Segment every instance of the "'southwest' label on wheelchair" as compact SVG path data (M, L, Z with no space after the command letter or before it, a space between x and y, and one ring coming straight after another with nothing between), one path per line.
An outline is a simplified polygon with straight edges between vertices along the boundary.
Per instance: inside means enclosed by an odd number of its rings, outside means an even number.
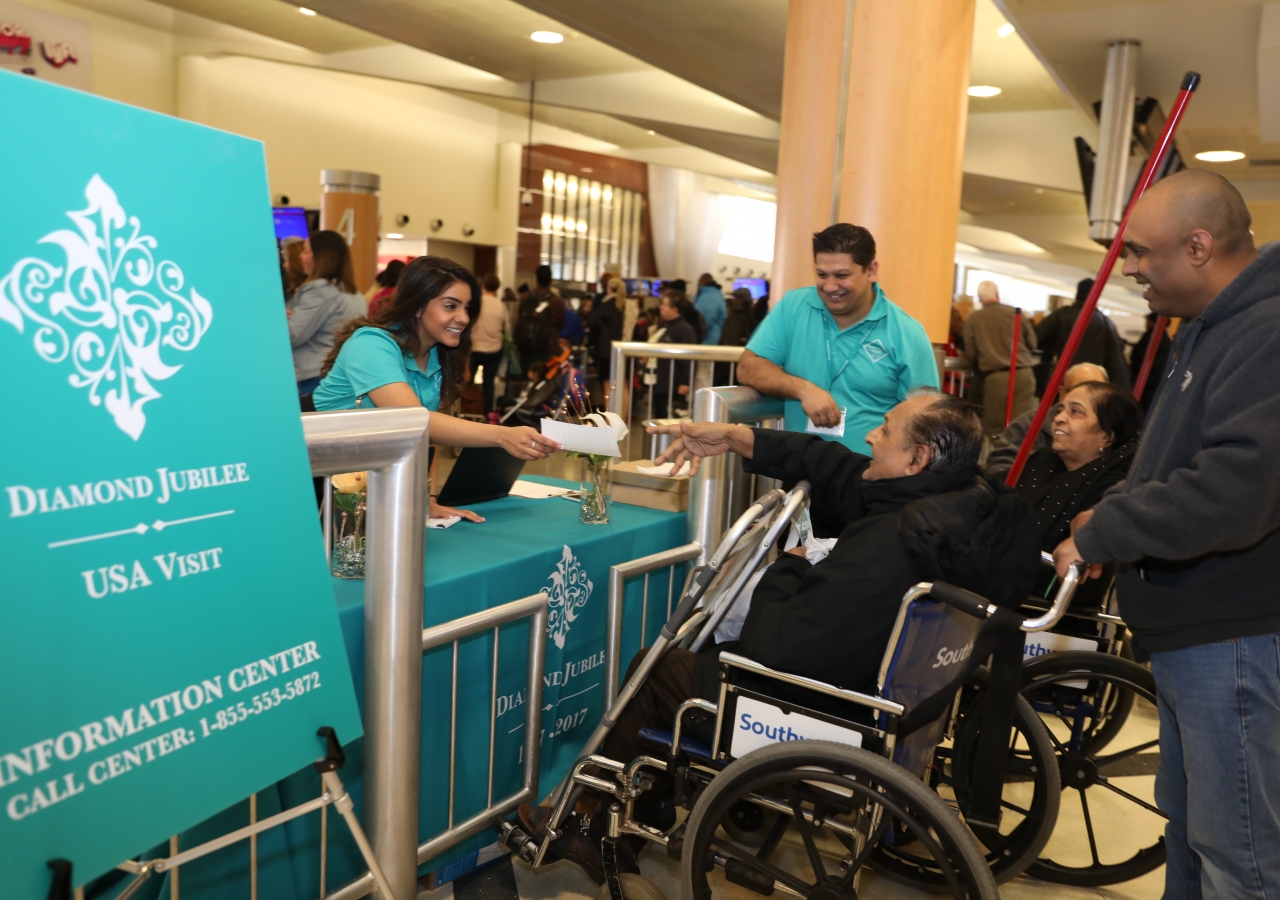
M858 731L840 726L795 712L787 712L777 707L739 694L736 702L731 754L737 758L762 747L798 740L829 740L860 747L863 737Z

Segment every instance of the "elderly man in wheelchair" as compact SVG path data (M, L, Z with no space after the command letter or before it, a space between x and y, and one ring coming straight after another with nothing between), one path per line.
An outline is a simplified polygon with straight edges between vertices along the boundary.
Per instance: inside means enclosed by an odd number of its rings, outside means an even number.
M1033 584L1040 561L1030 506L976 468L982 436L979 408L948 394L922 389L894 407L868 436L869 457L814 436L712 423L667 426L678 438L662 457L679 462L731 452L741 455L748 471L797 486L784 500L778 491L753 505L699 571L658 641L632 659L623 689L550 806L520 808L519 822L506 825L504 839L535 864L555 857L576 861L614 900L643 894L633 856L649 841L681 859L694 897L710 896L707 872L719 865L728 880L767 895L775 890L832 900L855 898L857 873L867 862L958 896L994 896L995 882L977 843L925 782L958 686L995 644L983 643L984 621L1000 621L1006 637L1025 623L1014 612ZM760 575L737 642L705 645L748 577L807 498L844 527L828 556L813 564L801 553L782 554ZM788 828L798 830L806 875L789 874L779 862ZM693 811L677 826L677 805ZM834 872L821 861L824 855L837 859Z

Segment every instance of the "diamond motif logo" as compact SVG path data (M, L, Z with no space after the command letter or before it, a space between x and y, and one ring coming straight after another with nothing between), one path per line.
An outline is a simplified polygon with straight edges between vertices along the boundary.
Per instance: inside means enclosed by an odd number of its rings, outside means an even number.
M182 269L171 260L155 261L156 238L142 233L138 217L127 216L111 187L96 173L85 188L86 209L66 213L76 228L52 231L37 242L59 246L65 258L62 266L37 257L22 258L0 281L0 319L25 335L29 326L34 350L43 361L56 365L70 359L75 370L67 376L70 386L87 389L91 406L103 406L123 432L138 441L147 423L143 405L162 396L153 383L167 380L182 368L165 360L166 354L194 350L211 324L213 308L194 288L186 288Z
M577 619L579 610L589 601L593 586L584 569L569 547L565 544L561 560L557 563L556 570L547 578L550 584L548 610L547 632L558 648L563 649L571 624Z
M863 349L872 361L877 363L888 355L888 352L879 339L877 339L863 345Z

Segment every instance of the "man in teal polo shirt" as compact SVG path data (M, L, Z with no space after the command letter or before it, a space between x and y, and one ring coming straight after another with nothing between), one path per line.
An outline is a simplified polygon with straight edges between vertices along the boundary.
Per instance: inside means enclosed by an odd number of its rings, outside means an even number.
M884 415L915 387L939 387L939 376L933 348L922 325L887 298L876 282L875 240L866 228L840 222L814 235L813 244L817 285L788 291L762 322L749 341L736 371L740 382L769 395L785 398L785 430L817 433L865 454L867 434L882 423Z

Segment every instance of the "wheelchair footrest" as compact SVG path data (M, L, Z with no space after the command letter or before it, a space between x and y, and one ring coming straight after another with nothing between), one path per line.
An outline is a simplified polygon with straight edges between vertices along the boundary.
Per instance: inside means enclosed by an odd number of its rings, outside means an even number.
M682 734L679 747L680 752L710 761L712 757L710 745L687 734ZM650 728L641 728L638 733L642 740L669 749L673 734L672 730L661 730Z

